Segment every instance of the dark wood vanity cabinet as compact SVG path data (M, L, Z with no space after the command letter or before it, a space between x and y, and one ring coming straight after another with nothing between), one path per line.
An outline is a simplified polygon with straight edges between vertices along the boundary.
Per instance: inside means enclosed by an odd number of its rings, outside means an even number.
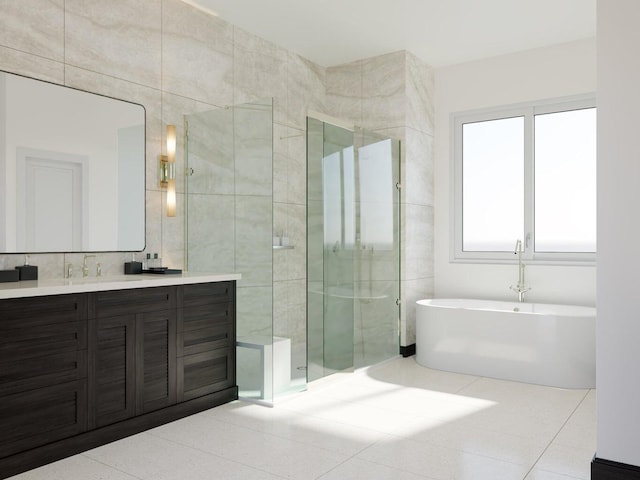
M92 429L168 406L176 403L176 313L178 287L157 287L153 288L99 292L90 294L89 334L91 359L89 389L89 425Z
M235 377L235 281L222 282L98 292L80 294L0 300L0 454L0 479L238 398Z
M87 356L86 299L84 295L65 295L61 296L13 299L0 301L0 432L0 458L86 431L87 427Z
M178 400L184 401L227 388L235 384L235 355L227 355L228 351L235 351L235 290L231 282L187 285L183 287L181 315L178 322Z

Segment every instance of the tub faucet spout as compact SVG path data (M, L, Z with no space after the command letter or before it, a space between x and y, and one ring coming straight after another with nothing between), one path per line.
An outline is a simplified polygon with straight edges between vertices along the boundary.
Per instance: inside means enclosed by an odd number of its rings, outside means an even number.
M523 303L524 299L524 294L530 290L530 288L525 286L525 265L522 260L522 255L523 251L522 247L522 243L520 239L518 239L515 246L514 254L518 255L518 282L516 286L510 286L510 289L516 292L518 296L518 301Z

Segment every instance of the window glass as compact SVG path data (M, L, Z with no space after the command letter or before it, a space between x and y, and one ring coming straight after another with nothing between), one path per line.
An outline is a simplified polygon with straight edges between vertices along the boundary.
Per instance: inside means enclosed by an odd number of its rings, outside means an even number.
M462 126L462 196L463 210L462 225L463 251L474 251L478 252L511 250L516 239L522 238L524 217L524 116L494 120L467 123Z
M534 116L534 168L535 186L534 191L535 205L535 252L596 252L596 108L589 108Z
M594 262L596 257L596 115L595 99L591 97L575 97L551 102L547 101L456 114L452 119L454 131L454 190L452 198L454 211L452 249L454 260L512 262L515 242L519 239L523 241L523 256L527 261Z

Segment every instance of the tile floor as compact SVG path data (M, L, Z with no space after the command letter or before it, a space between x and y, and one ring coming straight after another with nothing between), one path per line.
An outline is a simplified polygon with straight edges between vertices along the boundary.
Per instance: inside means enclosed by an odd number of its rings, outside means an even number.
M595 390L565 390L430 370L417 365L414 358L397 359L351 374L341 374L313 383L309 391L279 402L272 408L239 402L234 402L83 453L17 476L12 480L173 480L252 479L392 480L445 479L468 480L559 480L588 479L591 458L595 450Z

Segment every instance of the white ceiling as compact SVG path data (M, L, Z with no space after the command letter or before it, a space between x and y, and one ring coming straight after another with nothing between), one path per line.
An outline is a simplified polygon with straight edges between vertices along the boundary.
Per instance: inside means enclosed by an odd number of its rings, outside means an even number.
M289 0L183 0L202 8L242 28L324 66L331 66L399 50L409 50L429 64L436 67L591 37L596 34L596 0Z

